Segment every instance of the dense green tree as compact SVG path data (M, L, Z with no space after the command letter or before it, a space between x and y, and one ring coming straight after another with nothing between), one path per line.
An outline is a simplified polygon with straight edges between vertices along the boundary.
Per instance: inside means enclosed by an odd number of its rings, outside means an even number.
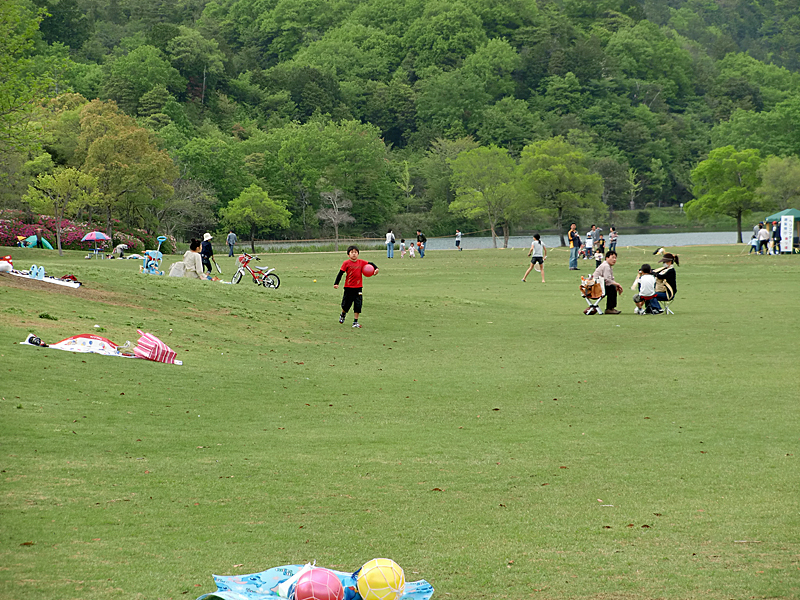
M450 70L461 66L465 58L471 54L487 40L481 21L470 9L460 2L453 2L442 0L435 0L426 5L422 16L410 23L403 37L404 46L413 58L416 71L423 71L427 68L435 66L441 69Z
M19 0L6 0L0 3L0 162L4 155L16 152L24 152L27 148L36 143L36 134L28 129L35 103L44 96L47 80L33 76L29 56L42 15L29 10L27 3Z
M402 43L400 38L369 26L349 22L328 31L320 40L312 42L298 51L293 60L297 65L305 65L316 68L342 80L366 80L387 81L402 61Z
M525 189L533 199L534 205L555 210L557 227L559 231L561 246L565 246L563 220L564 213L579 207L599 206L603 187L603 180L601 176L589 171L587 158L583 153L560 137L556 137L526 146L523 150L520 162L520 167Z
M762 183L756 190L756 195L768 202L774 202L779 210L800 206L800 159L796 156L790 156L783 158L770 156L762 164L758 174Z
M226 205L248 187L255 183L254 177L243 168L245 156L242 146L233 139L218 134L205 137L194 137L184 146L175 151L175 155L180 164L185 166L190 177L214 189L222 206Z
M490 97L478 77L458 70L439 73L417 82L417 121L420 132L417 143L426 145L431 140L438 137L454 138L472 134L476 131L480 124L482 110L490 102Z
M81 108L81 128L76 155L82 162L81 170L97 179L98 202L106 221L107 235L112 236L112 220L116 215L132 226L152 228L157 226L152 217L154 210L174 191L170 183L178 177L177 168L167 153L159 149L151 133L137 125L133 119L119 112L114 103L95 100Z
M766 155L771 154L781 156L800 155L800 130L796 125L800 120L800 93L780 103L771 111L758 113L751 111L738 110L733 113L729 121L718 124L711 132L713 146L733 145L738 148L756 148Z
M267 192L256 184L252 184L220 211L224 222L234 230L245 231L249 234L251 243L251 251L255 252L254 240L256 234L260 232L264 233L289 227L290 212L281 201L270 198Z
M737 223L737 242L742 244L742 220L751 210L768 209L775 205L774 199L765 199L756 195L755 191L762 184L759 172L762 162L758 150L749 149L738 152L732 145L711 150L707 159L701 162L692 172L692 180L696 198L685 205L685 212L689 217L694 219L706 216L723 214L735 218Z
M40 24L40 29L43 39L50 44L57 42L64 44L74 49L80 48L90 37L92 24L87 14L83 11L79 0L34 0L35 6L45 9L48 13Z
M455 199L455 188L452 178L453 174L451 163L460 153L477 148L479 144L470 136L453 140L438 138L433 140L420 163L420 167L425 179L425 186L424 195L426 199L427 208L431 209L436 201L442 201L446 207Z
M174 93L184 93L186 81L175 68L171 66L164 56L158 49L151 46L143 45L116 59L110 64L104 88L104 93L107 98L115 101L122 109L130 114L135 114L141 97L155 86L162 85Z
M547 137L544 125L539 117L531 112L527 102L523 100L506 97L483 110L476 134L478 139L485 145L494 145L505 148L511 152L514 156L518 156L524 146L529 142Z
M483 220L489 225L492 234L493 246L497 247L497 227L502 224L504 235L503 247L507 249L510 227L520 214L522 207L516 162L505 149L491 146L477 148L463 152L450 161L457 198L450 204L450 212L462 214L467 217Z
M167 43L166 53L171 63L190 84L194 96L203 102L206 95L206 90L214 89L218 81L224 74L224 58L216 41L205 37L199 31L186 27L180 27L180 33Z

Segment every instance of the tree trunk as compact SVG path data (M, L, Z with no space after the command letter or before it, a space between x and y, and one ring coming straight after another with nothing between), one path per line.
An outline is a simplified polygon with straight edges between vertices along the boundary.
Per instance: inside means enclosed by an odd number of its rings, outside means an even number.
M255 227L253 224L251 227L251 233L250 237L251 245L251 251L254 255L255 253L254 241L255 235Z
M57 247L59 256L63 256L62 244L61 239L61 224L60 226L61 217L57 211L55 211L56 229L56 235Z
M497 237L496 235L495 224L493 223L490 225L493 243L493 248L497 249Z
M742 234L742 211L738 212L736 216L737 224L737 243L743 243Z
M566 244L563 232L562 222L563 218L563 208L559 207L557 214L557 227L559 232L560 240L560 246L565 248L567 244Z
M510 232L508 223L504 222L503 225L504 244L502 248L507 249L508 247L509 236Z
M338 253L339 249L339 243L338 224L334 222L335 238L335 249Z

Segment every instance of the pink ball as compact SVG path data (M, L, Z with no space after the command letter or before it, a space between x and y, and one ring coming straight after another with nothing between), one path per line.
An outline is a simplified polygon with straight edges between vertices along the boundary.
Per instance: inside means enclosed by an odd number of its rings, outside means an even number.
M375 270L373 266L368 264L362 268L362 274L366 277L370 277L374 274Z
M342 600L344 596L344 589L338 577L330 570L323 568L313 568L305 573L298 579L294 589L294 596L295 600Z

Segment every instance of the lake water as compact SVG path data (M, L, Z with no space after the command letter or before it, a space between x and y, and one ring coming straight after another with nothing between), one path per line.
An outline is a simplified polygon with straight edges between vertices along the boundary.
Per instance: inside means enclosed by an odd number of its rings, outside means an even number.
M683 233L667 232L649 232L637 234L620 234L616 244L618 248L629 246L652 247L676 247L694 245L707 245L730 244L736 243L737 232L687 232ZM492 237L463 237L461 246L465 249L484 248L493 248ZM455 249L454 238L434 238L428 240L427 250ZM525 236L510 236L508 248L529 248L532 240L532 235ZM560 239L558 235L542 235L542 242L548 247L560 247ZM498 247L502 247L503 239L500 235L498 239ZM605 232L606 248L610 245ZM585 232L581 232L581 240L585 237Z
M676 247L694 245L736 244L737 232L682 232L651 230L638 233L620 233L617 244L619 249L627 246L650 247ZM488 249L493 247L491 236L465 236L462 240L462 249ZM264 248L284 248L295 246L319 245L322 241L291 241L257 240L255 244ZM427 250L433 251L442 250L455 250L454 238L428 238ZM508 248L529 248L532 240L532 235L510 236ZM340 248L344 250L351 242L361 246L379 244L380 240L362 239L340 239ZM543 235L542 240L547 247L554 248L560 246L559 235ZM502 247L503 237L498 236L498 247ZM743 237L749 239L749 230L743 232ZM583 240L585 232L581 232L581 239ZM325 240L324 243L331 243L333 240ZM242 247L246 248L249 244L243 243ZM606 238L606 248L610 246ZM399 236L396 241L399 245ZM411 240L415 240L415 235Z

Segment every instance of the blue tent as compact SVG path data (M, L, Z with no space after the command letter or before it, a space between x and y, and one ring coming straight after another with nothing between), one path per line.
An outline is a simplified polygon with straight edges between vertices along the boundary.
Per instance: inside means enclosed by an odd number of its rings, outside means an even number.
M32 235L24 240L24 246L32 248L37 246L37 239L36 235ZM42 238L42 245L47 249L53 249L53 246L44 238Z

